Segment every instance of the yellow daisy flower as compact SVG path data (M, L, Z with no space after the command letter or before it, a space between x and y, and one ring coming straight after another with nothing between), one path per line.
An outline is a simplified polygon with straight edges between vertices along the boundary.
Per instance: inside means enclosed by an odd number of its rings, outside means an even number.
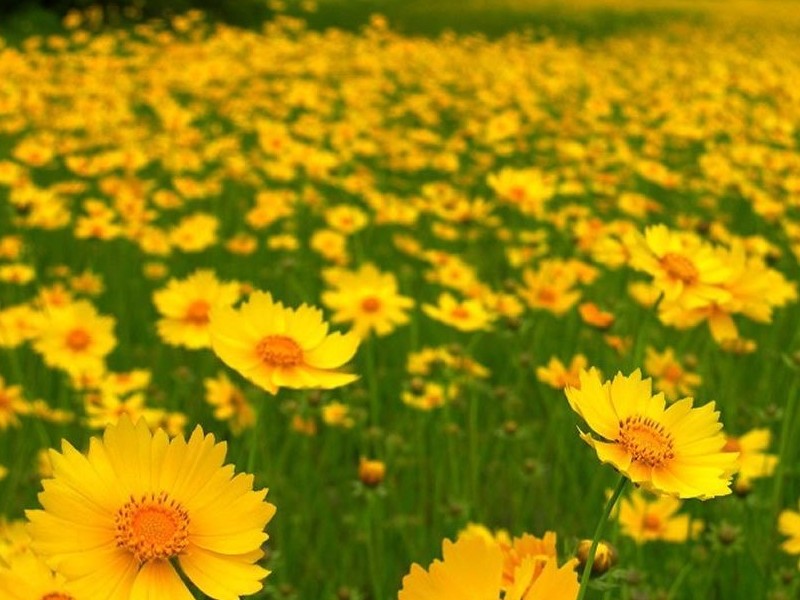
M52 600L76 600L63 577L52 572L41 558L30 552L21 552L7 559L7 566L0 566L0 596L6 600L29 600L33 599Z
M87 456L82 454L63 440L61 453L51 450L54 478L44 481L39 498L44 510L27 510L34 550L66 578L76 599L85 600L152 598L187 600L194 598L175 569L176 561L185 576L206 595L217 600L230 600L259 591L267 571L254 563L264 555L261 546L269 536L262 531L275 512L275 507L264 500L267 490L253 491L253 475L235 474L233 465L223 466L227 447L197 427L187 442L182 436L170 440L162 429L152 434L143 419L135 425L125 416L115 425L107 427L103 438L92 438Z
M171 279L165 288L154 293L153 300L162 317L157 324L159 336L169 345L182 346L192 349L207 348L211 346L209 334L209 313L214 306L232 306L239 298L239 284L235 282L229 283L220 282L211 270L199 270L184 280Z
M780 513L778 523L778 529L781 534L790 537L781 544L781 549L788 554L796 555L800 555L800 512L787 509Z
M486 310L482 303L476 300L467 300L459 302L450 293L441 293L438 299L437 305L425 304L422 307L424 313L432 318L462 331L470 332L480 330L487 330L491 328L491 322L495 317Z
M363 339L373 330L377 336L389 335L397 326L408 322L407 310L414 305L413 299L399 294L396 277L391 273L382 273L373 264L365 264L357 271L339 271L333 283L334 289L322 293L322 302L335 312L331 320L335 323L353 322L353 333Z
M742 482L749 482L754 479L771 476L778 464L778 456L766 452L771 442L771 433L769 429L763 428L756 428L738 437L729 436L726 441L725 449L731 452L738 452L738 479Z
M650 541L663 541L681 543L700 532L704 526L698 521L691 522L689 515L676 515L681 506L681 500L670 496L651 497L639 490L634 490L629 498L625 498L620 501L618 517L622 534L633 539L637 543L642 543Z
M346 385L356 380L359 376L336 370L354 356L360 339L351 333L345 334L338 333L328 334L328 325L323 321L321 310L303 304L297 310L284 307L282 303L274 302L270 294L257 291L238 309L219 307L212 310L210 328L213 349L226 364L257 385L274 394L282 387L328 389Z
M464 536L453 542L446 539L443 543L443 561L435 560L427 571L417 564L413 565L409 574L404 577L398 600L484 600L500 598L501 592L505 591L505 600L572 600L577 597L579 587L574 569L576 561L570 561L559 568L555 559L540 560L539 556L527 555L514 570L513 582L507 587L504 583L504 553L500 545L487 540L480 536Z
M591 434L581 432L581 437L594 448L600 461L609 463L634 482L652 491L685 498L697 497L703 499L730 494L730 477L736 470L737 453L724 451L726 439L713 402L693 409L693 398L684 398L667 407L663 393L652 395L652 379L643 380L639 369L627 377L620 373L611 381L602 382L596 369L580 372L580 388L567 387L565 391L570 405L601 438L596 440Z
M34 343L35 349L49 366L63 369L72 374L105 370L105 357L116 347L116 339L113 332L115 322L114 318L99 315L93 305L87 301L82 300L60 308L51 308L48 314L49 320L41 327L41 333Z

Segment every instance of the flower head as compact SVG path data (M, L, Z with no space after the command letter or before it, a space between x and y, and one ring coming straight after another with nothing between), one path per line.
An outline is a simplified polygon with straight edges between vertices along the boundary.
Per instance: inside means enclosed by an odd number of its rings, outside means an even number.
M352 334L328 333L328 325L323 321L321 310L303 304L297 309L285 308L281 302L274 302L270 294L257 291L238 309L223 307L212 310L210 328L213 349L222 360L252 382L273 394L281 387L330 389L348 384L356 380L357 375L337 370L352 358L359 344L359 338Z
M627 377L620 373L611 381L602 382L596 368L580 374L581 388L567 387L565 391L570 405L601 438L596 440L591 434L581 432L581 437L594 448L600 460L611 464L634 482L652 491L687 498L696 497L705 499L730 493L730 479L736 468L737 452L724 452L725 438L713 402L693 409L693 398L683 398L667 408L663 393L652 395L651 379L642 380L639 369Z
M44 491L38 495L44 510L27 511L34 550L67 579L76 598L89 600L111 598L157 597L184 600L193 598L174 566L174 562L203 593L216 600L233 599L259 591L267 571L254 563L264 555L261 546L268 536L263 530L276 508L264 500L267 490L252 491L253 475L235 475L233 465L223 466L227 447L197 427L187 442L182 436L170 440L162 429L152 435L144 419L134 424L124 415L117 424L106 428L103 438L93 438L86 456L63 440L61 452L51 451L53 478L43 482Z

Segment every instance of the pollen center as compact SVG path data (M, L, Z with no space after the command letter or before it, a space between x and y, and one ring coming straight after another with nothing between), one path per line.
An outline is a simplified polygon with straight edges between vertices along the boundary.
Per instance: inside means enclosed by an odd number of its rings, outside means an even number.
M367 313L375 313L380 309L381 305L380 300L374 297L368 297L362 300L361 305L362 310Z
M205 325L209 322L209 313L210 307L209 303L203 300L196 300L189 305L184 316L184 321L198 326Z
M644 529L650 531L658 531L661 527L661 519L657 515L651 514L646 514L643 519L642 524Z
M670 364L663 370L663 377L669 381L675 383L680 381L683 375L681 367L675 364Z
M680 254L674 253L667 253L661 258L660 263L670 276L683 282L688 285L696 283L699 279L699 271L690 259Z
M631 455L632 460L654 467L660 466L674 457L673 441L671 436L665 431L663 425L650 418L639 416L632 416L619 423L620 431L618 441L627 451Z
M264 363L275 366L287 367L299 365L303 363L303 353L301 347L292 339L286 336L278 335L269 335L260 340L256 347L256 353L261 358Z
M129 550L140 564L153 559L169 559L183 552L188 544L188 529L189 521L187 511L163 492L143 495L138 499L132 497L117 513L115 520L117 546Z
M89 346L91 342L91 338L88 332L85 329L77 328L72 330L67 334L66 341L67 346L74 351L79 351L83 350Z
M45 595L39 600L74 600L74 597L61 593L49 593Z
M465 308L460 306L456 306L458 307L453 308L450 313L452 318L461 320L468 319L470 315L469 311Z

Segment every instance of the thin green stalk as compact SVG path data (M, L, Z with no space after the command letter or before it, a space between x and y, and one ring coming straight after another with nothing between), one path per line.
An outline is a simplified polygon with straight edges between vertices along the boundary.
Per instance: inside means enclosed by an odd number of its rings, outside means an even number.
M256 460L257 449L259 442L262 438L261 433L261 414L263 411L263 402L258 402L253 406L254 416L254 421L250 437L250 446L248 456L247 467L246 472L252 474L254 471Z
M370 415L372 427L380 427L380 406L379 389L376 370L375 343L375 337L371 336L368 341L365 348L366 368L366 376L369 396L370 398Z
M587 559L582 575L580 585L580 590L576 600L583 600L586 594L598 545L602 535L603 531L613 509L624 490L628 481L626 477L622 475L612 495L607 502L602 515L595 530Z

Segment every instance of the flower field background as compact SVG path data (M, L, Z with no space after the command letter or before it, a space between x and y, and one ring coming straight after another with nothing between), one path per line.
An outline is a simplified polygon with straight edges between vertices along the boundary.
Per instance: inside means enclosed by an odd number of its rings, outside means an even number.
M544 582L556 564L570 573L581 541L590 539L621 473L642 486L627 485L601 536L616 552L602 548L586 599L799 598L800 501L800 311L797 295L800 249L800 9L794 2L657 2L645 8L629 0L553 5L524 2L385 3L382 16L370 15L376 4L326 2L270 7L280 14L259 27L237 28L194 13L105 24L102 10L71 12L58 24L34 12L0 23L0 510L0 597L11 597L18 553L46 547L44 514L57 504L57 482L78 462L61 440L83 453L109 428L104 445L166 444L163 434L189 437L197 426L227 444L225 463L255 476L248 489L268 488L272 508L244 509L270 536L257 563L271 572L262 583L223 591L180 562L195 598L389 599L465 598L479 600L482 566L502 563L492 552L528 532L546 541L520 554L503 588L506 599L575 598L572 593L520 589L514 577L528 567ZM193 530L152 552L135 541L137 510L161 499L141 496L117 513L116 546L129 549L141 567L192 557ZM451 580L425 595L411 564L427 566L458 538L468 569L445 571ZM246 505L218 502L220 536L237 531L224 511ZM118 597L83 589L88 598Z

